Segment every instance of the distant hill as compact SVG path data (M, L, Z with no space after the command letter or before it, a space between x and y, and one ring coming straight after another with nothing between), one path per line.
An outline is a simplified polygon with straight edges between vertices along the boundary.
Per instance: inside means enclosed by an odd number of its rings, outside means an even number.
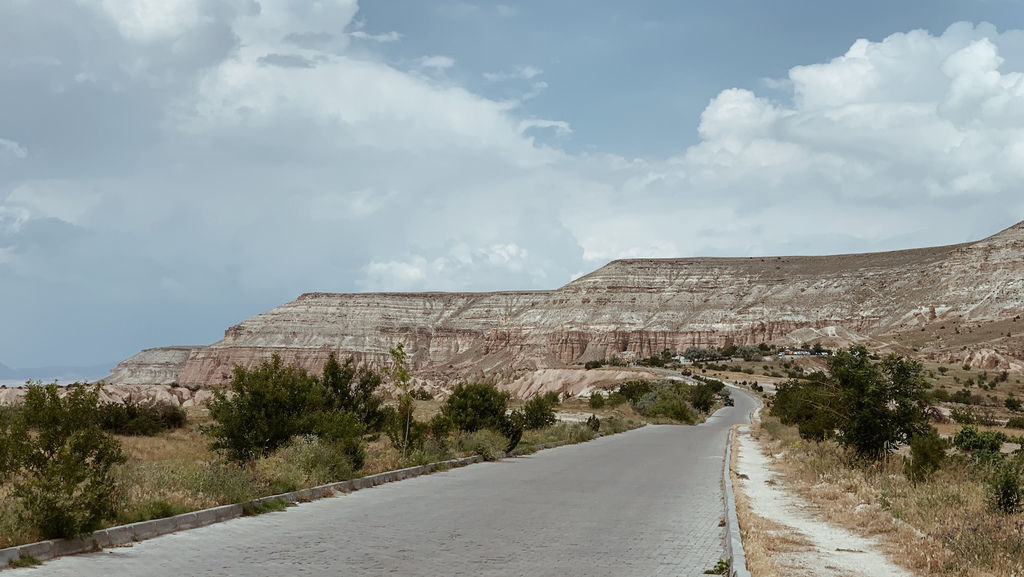
M631 259L615 261L554 291L479 293L311 293L227 329L223 340L205 347L152 349L121 364L107 383L179 383L184 386L218 386L230 381L233 366L252 367L272 355L317 372L331 352L379 367L389 362L388 348L402 341L418 377L444 386L470 378L487 378L505 384L544 370L578 367L590 360L645 357L669 349L769 342L787 346L816 343L835 348L861 342L878 352L896 352L927 360L994 370L1024 370L1024 256L1024 222L985 239L960 245L854 255L730 258Z

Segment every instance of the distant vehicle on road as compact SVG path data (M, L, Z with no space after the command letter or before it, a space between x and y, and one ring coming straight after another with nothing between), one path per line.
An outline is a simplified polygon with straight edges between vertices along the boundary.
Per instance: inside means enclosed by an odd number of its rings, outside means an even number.
M734 406L735 403L733 398L730 396L731 397L726 397L724 400L724 405L727 406Z

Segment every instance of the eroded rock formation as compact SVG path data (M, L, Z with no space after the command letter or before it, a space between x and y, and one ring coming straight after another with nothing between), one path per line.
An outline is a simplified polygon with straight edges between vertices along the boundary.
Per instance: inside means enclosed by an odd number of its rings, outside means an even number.
M484 377L509 385L521 395L535 390L530 374L615 355L647 356L667 348L679 350L692 346L823 341L837 346L857 342L930 358L954 358L985 368L1020 368L1020 343L1013 336L980 328L1012 322L1024 313L1024 226L1023 222L985 240L961 245L868 254L804 257L641 259L615 261L557 290L532 292L347 294L311 293L227 329L224 339L207 347L147 350L121 364L107 381L112 383L175 382L190 388L225 384L235 364L250 367L273 354L312 370L319 370L331 352L373 365L385 363L390 346L404 342L419 378L443 386L455 380ZM926 331L936 331L936 338L916 344L907 339Z

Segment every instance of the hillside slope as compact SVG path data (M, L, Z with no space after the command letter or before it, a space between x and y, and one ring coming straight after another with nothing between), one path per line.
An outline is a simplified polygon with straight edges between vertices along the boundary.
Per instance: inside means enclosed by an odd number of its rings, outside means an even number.
M388 347L403 341L420 377L442 384L482 375L505 383L533 372L613 356L646 356L667 348L682 350L690 346L821 341L837 346L861 341L876 349L890 349L917 356L974 364L988 368L1019 368L1024 344L1011 330L1024 310L1024 222L986 239L961 245L867 254L799 257L648 259L617 260L554 291L479 293L393 293L351 294L311 293L227 329L224 339L207 347L190 348L186 359L181 351L161 357L161 379L178 370L176 382L189 386L213 386L226 382L235 363L249 367L276 352L285 360L317 371L331 351L372 364L386 363ZM138 382L147 369L144 362L114 373L108 382Z

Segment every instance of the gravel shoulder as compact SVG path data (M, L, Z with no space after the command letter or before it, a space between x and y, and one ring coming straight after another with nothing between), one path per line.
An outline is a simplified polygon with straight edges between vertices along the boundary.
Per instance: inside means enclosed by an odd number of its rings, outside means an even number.
M740 427L735 441L734 484L738 500L745 503L754 517L748 516L745 524L742 514L740 523L744 534L751 530L760 531L755 544L744 543L750 557L752 548L758 549L756 553L769 558L767 562L749 564L754 577L776 575L797 576L874 577L878 576L913 577L912 573L892 563L883 553L879 543L828 523L808 505L786 489L784 478L773 470L772 460L759 441L751 435L749 427Z

